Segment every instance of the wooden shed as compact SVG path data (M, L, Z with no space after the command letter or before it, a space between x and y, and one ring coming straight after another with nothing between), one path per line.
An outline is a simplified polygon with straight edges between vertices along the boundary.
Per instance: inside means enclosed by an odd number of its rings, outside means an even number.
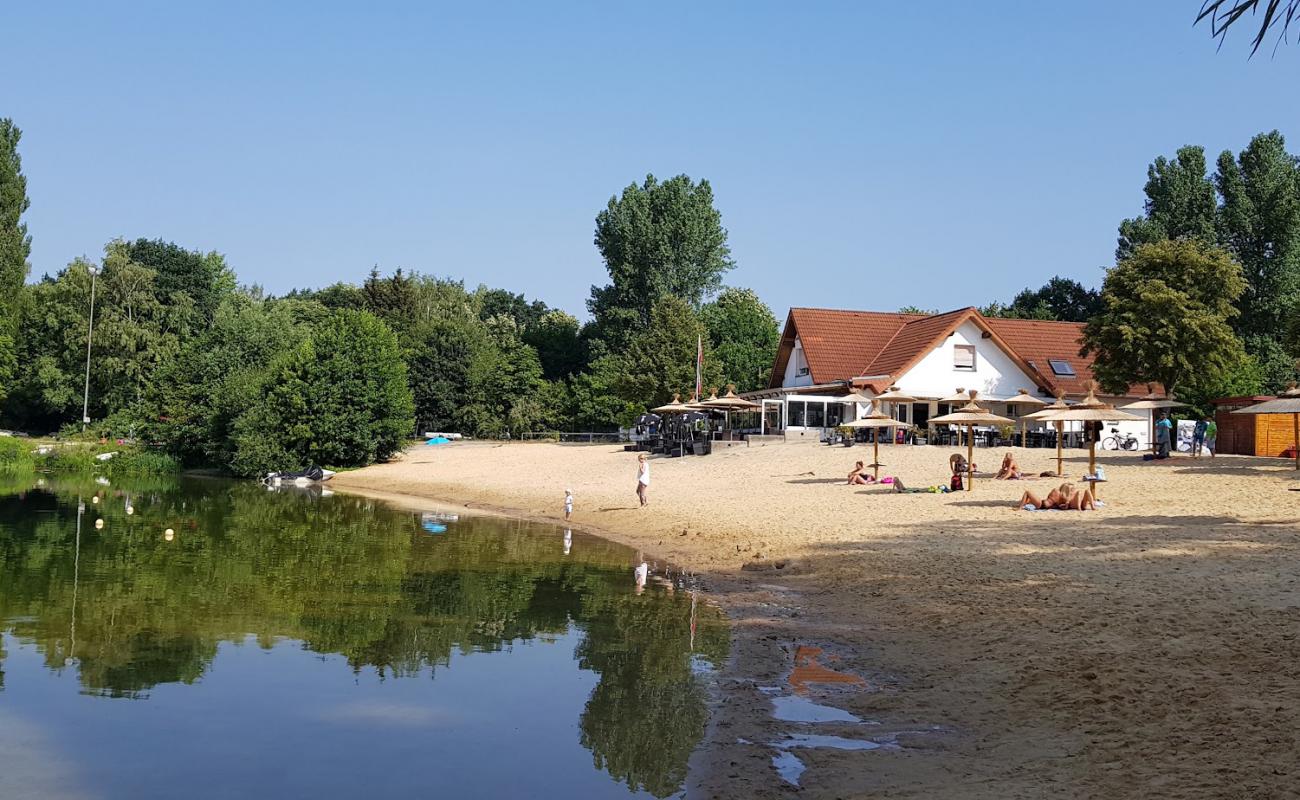
M1291 415L1282 414L1233 414L1236 410L1274 399L1274 396L1242 396L1222 398L1213 401L1215 408L1215 420L1218 429L1216 447L1218 453L1244 455L1276 457L1294 457L1296 442Z

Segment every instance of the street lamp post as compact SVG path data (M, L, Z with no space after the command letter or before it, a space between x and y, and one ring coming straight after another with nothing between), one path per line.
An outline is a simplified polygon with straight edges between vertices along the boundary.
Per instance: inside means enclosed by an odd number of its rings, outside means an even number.
M87 341L87 350L84 393L83 398L83 433L90 420L88 413L89 383L91 360L91 347L93 332L96 278L101 271L101 267L92 264L87 267L92 279L91 290L89 323Z

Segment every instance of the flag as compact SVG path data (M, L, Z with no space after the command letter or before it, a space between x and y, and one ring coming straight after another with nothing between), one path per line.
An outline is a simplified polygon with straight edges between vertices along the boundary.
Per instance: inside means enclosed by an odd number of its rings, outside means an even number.
M702 398L702 362L703 358L702 345L702 336L697 336L696 382L695 385L695 398L697 401Z

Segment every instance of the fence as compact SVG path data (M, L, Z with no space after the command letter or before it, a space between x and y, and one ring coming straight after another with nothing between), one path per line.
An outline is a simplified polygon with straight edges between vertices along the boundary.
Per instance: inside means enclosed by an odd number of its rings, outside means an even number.
M613 432L572 432L542 431L520 433L519 438L524 441L535 440L549 440L570 443L615 443L626 440L626 434L617 431Z

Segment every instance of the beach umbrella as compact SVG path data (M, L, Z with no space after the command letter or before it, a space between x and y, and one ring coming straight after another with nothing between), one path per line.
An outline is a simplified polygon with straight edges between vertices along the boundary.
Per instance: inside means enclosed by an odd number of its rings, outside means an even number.
M696 405L724 411L756 411L762 407L758 404L737 396L734 391L734 385L729 385L727 393L721 397L716 396L716 392L709 398Z
M1063 459L1062 448L1063 428L1064 422L1057 420L1048 420L1054 412L1071 408L1064 400L1064 395L1059 395L1054 403L1037 412L1024 416L1023 419L1032 420L1052 421L1057 433L1056 441L1057 459L1057 476L1061 477L1063 470L1062 465Z
M963 425L967 427L968 442L967 473L966 490L972 490L973 480L973 428L978 425L1014 425L1013 420L994 414L976 403L977 390L969 390L967 404L953 412L929 419L929 423Z
M899 390L897 386L891 386L886 392L875 397L876 403L891 403L914 402L915 398L908 395Z
M1277 398L1231 412L1235 414L1291 414L1293 419L1293 432L1295 452L1295 468L1300 471L1300 388L1293 386Z
M1090 387L1087 397L1079 403L1065 410L1055 411L1042 419L1050 421L1106 422L1140 418L1105 403L1095 396L1096 386L1095 381ZM1095 475L1095 458L1096 440L1089 436L1089 475ZM1094 483L1094 497L1096 492Z
M680 402L680 394L674 394L672 402L656 408L651 409L654 413L665 414L671 414L684 413L693 410L686 404Z
M1149 418L1149 445L1152 451L1155 452L1155 439L1154 430L1155 416L1154 411L1160 409L1166 409L1178 407L1184 407L1188 404L1175 401L1172 396L1165 397L1154 392L1148 383L1148 393L1137 401L1118 407L1122 410L1143 410L1150 411Z
M969 393L963 388L958 387L954 395L939 400L938 402L952 405L954 404L963 405L970 401Z
M902 422L877 411L865 417L846 423L844 427L857 428L866 428L875 429L878 433L879 429L903 428L911 427L909 423ZM875 478L879 479L879 470L878 435L873 437L873 469Z
M1049 405L1046 401L1029 394L1028 390L1019 387L1017 394L1006 402L1020 406L1036 406L1043 407ZM1027 446L1027 419L1023 414L1021 415L1022 425L1022 447Z

